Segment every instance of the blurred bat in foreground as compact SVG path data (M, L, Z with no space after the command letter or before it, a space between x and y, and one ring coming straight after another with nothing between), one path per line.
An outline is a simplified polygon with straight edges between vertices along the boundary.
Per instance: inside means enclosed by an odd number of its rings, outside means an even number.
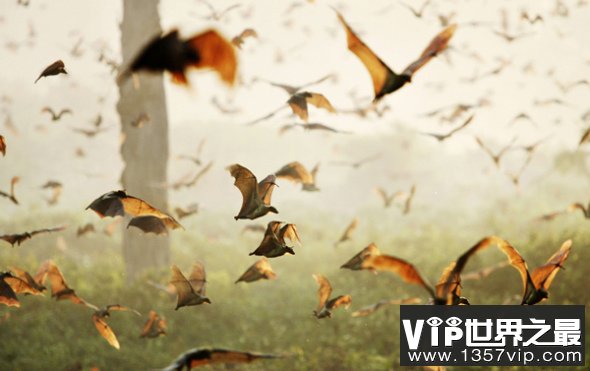
M137 55L131 63L129 68L122 73L118 79L119 84L125 81L132 73L142 70L146 70L154 72L166 70L172 74L173 81L180 84L188 85L186 71L189 67L202 68L211 68L217 72L223 81L229 84L233 84L236 78L237 58L233 45L225 39L215 30L209 30L184 40L179 37L178 30L173 30L162 36L158 35L149 42Z

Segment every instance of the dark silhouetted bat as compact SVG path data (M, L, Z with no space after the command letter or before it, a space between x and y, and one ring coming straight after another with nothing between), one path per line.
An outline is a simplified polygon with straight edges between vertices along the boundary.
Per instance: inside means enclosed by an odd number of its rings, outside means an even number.
M49 107L45 107L40 111L43 113L48 112L51 116L52 121L59 121L62 117L63 115L68 114L72 114L72 111L69 109L63 109L57 113L51 108Z
M187 85L186 71L189 67L202 68L211 68L217 72L223 81L229 84L233 84L236 76L237 60L233 45L214 30L209 30L185 40L181 39L177 30L173 30L162 36L158 35L142 48L127 70L120 75L118 81L122 84L133 72L144 70L155 72L165 70L171 73L174 82Z
M590 88L590 81L586 79L582 79L572 82L566 83L562 83L558 81L555 81L555 83L564 94L568 93L570 90L576 87L581 86L589 86Z
M535 16L530 15L527 11L523 10L522 10L520 14L520 19L525 21L529 23L530 24L534 24L539 21L540 22L544 22L543 18L540 14L536 14Z
M273 359L282 358L285 356L235 351L216 348L211 349L192 349L179 356L172 364L161 370L164 371L181 371L185 369L190 370L193 368L214 364L233 363L251 363L251 362L263 359Z
M58 60L45 68L41 73L37 79L36 78L35 83L41 78L43 77L52 76L60 74L67 74L67 72L65 69L65 65L63 61L59 60Z
M141 332L140 337L143 338L155 338L166 335L167 325L166 320L158 315L155 311L151 310L150 309L148 321L144 325Z
M118 304L113 305L108 305L95 311L92 316L92 320L96 328L99 333L110 345L118 350L120 347L119 343L115 334L105 320L110 316L110 311L130 311L140 316L141 314L135 310Z
M270 264L266 258L262 258L246 270L235 283L242 282L246 282L248 283L257 281L263 279L267 280L271 279L275 279L277 275L274 273Z
M469 125L472 121L475 115L471 115L465 120L463 124L451 130L447 133L445 134L427 133L423 132L422 134L431 136L441 142L449 138L459 131L460 131Z
M241 208L237 216L234 217L235 220L242 219L255 219L263 216L270 212L274 213L278 213L277 209L270 205L271 201L272 192L275 186L276 177L273 175L269 175L259 183L251 171L244 167L238 164L234 164L226 168L235 180L234 184L241 192L243 199Z
M270 221L268 224L262 241L255 251L252 252L248 255L253 255L264 256L269 258L278 257L287 253L294 255L295 253L292 247L287 246L285 239L288 239L292 242L300 244L301 240L298 234L295 224L283 224L283 222L277 221Z
M296 183L300 183L302 186L302 190L307 191L319 191L315 183L316 179L317 172L319 169L319 162L310 172L300 163L296 161L288 164L284 166L275 173L276 178L283 178Z
M81 298L76 294L75 290L69 287L65 281L64 276L56 265L51 261L47 261L45 264L48 279L49 279L51 290L52 292L51 297L55 297L57 301L62 300L69 300L73 303L83 305L95 310L100 309L94 305L87 302Z
M384 208L389 208L392 204L394 202L398 200L403 199L408 197L407 193L403 191L398 191L391 193L393 194L388 194L386 190L381 187L379 187L375 189L377 193L381 198L384 204Z
M210 299L205 296L206 276L204 266L200 263L195 263L192 268L192 271L188 281L176 265L172 265L172 278L170 282L176 289L178 296L176 310L182 307L198 305L205 303L211 303Z
M15 176L11 178L10 189L10 193L7 193L3 191L0 191L0 196L7 198L13 203L16 205L20 204L19 203L16 197L15 192L15 185L20 181L20 177L16 176Z
M331 317L331 311L339 307L339 306L343 306L347 309L350 305L352 303L352 299L350 295L341 295L331 299L330 298L332 292L332 288L330 283L325 276L319 275L314 274L313 277L319 285L318 294L319 298L319 302L316 310L313 311L313 314L319 319L329 317Z
M64 230L67 227L57 227L55 228L51 228L36 230L30 232L26 232L18 234L14 234L4 235L0 236L0 240L3 240L9 243L14 247L16 243L18 247L25 241L29 239L38 234L56 232Z
M127 227L132 226L140 228L143 232L152 232L158 234L167 233L168 229L183 228L173 217L157 209L141 199L128 195L123 191L111 191L101 196L92 202L86 209L90 209L94 211L102 218L129 215L133 217Z
M381 253L377 247L374 243L371 243L362 250L341 266L341 268L349 269L354 270L358 270L365 269L362 265L364 261L370 257L380 255Z
M0 153L2 153L3 157L6 155L6 149L7 147L6 142L4 136L0 135Z
M339 240L335 242L334 246L337 247L339 244L349 240L352 238L352 235L356 229L358 225L359 221L358 217L355 217L347 227L344 231Z
M246 38L251 37L256 38L258 37L257 33L254 29L250 28L246 28L238 35L232 38L231 43L235 46L240 49L245 41Z
M364 307L350 314L353 317L365 317L370 315L380 309L390 305L409 305L422 303L420 298L407 298L399 300L397 299L392 299L382 300L376 303L369 306Z
M422 53L419 58L406 67L402 73L398 74L393 71L368 47L361 41L339 13L337 13L338 17L346 32L348 49L358 57L367 69L372 79L375 93L374 101L377 101L386 95L396 91L411 81L414 74L418 70L434 57L445 50L457 27L456 23L447 27L434 37L430 43Z
M0 273L0 304L3 304L7 306L20 307L20 303L14 291L6 280L9 280L14 277L8 272L3 272L5 273Z

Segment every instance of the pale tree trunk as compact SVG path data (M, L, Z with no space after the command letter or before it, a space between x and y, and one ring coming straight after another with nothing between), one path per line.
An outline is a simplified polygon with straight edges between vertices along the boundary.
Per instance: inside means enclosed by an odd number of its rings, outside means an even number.
M120 99L117 106L121 121L124 142L121 147L121 155L125 164L121 179L124 189L130 194L145 200L154 206L166 210L167 206L167 191L168 131L167 113L163 78L162 74L143 74L139 76L140 84L137 90L130 79L119 85ZM161 31L158 9L159 0L123 0L123 20L121 26L122 65L126 66L144 44ZM124 231L122 251L126 269L128 282L135 280L142 271L152 267L161 267L169 264L170 252L168 236L156 236L152 234L144 234L135 227ZM133 127L130 123L142 113L147 114L151 120L141 128Z

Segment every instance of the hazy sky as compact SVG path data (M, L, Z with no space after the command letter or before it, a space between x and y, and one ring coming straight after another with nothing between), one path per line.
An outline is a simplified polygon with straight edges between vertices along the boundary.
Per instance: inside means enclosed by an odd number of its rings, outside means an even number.
M310 167L322 161L318 182L322 192L316 195L302 194L295 186L283 185L277 199L326 204L342 208L343 183L355 181L348 208L352 214L356 208L379 201L370 190L377 185L403 189L420 180L448 179L450 174L464 174L463 179L492 176L492 182L510 186L475 144L474 134L496 149L516 137L517 144L527 144L548 137L541 155L531 163L530 180L550 170L550 153L566 149L575 150L581 134L590 124L579 117L590 108L590 86L584 85L562 94L555 82L570 83L590 76L590 6L570 0L557 13L555 1L433 1L420 20L398 1L317 1L313 3L269 0L243 1L219 21L207 20L208 7L196 0L160 1L163 30L177 27L186 37L212 27L230 38L247 28L256 29L259 39L248 39L239 54L240 85L231 90L219 83L216 76L207 72L194 72L189 75L191 89L175 86L166 77L171 133L170 175L171 181L193 170L190 164L176 159L177 154L194 152L201 138L208 137L203 156L216 162L212 171L195 189L171 195L172 204L199 202L206 208L238 209L240 197L224 167L238 161L262 177L295 159ZM121 1L31 0L29 7L18 6L15 1L1 1L0 32L3 42L0 63L0 94L11 99L1 104L0 133L7 137L8 155L0 160L0 189L6 189L13 174L23 177L19 190L25 208L0 203L5 215L42 207L44 194L39 187L50 178L64 182L66 195L60 208L80 208L100 194L120 187L119 122L115 108L118 92L110 68L97 60L101 47L109 58L120 61L119 24L122 18ZM373 91L369 75L356 57L347 50L344 33L329 5L338 8L354 30L393 70L400 71L415 58L442 27L437 15L455 13L453 21L460 23L447 54L435 59L416 74L412 84L385 98L380 105L392 108L381 118L327 113L311 108L310 121L320 121L353 134L289 133L279 137L276 130L283 124L297 121L286 112L254 128L245 128L242 124L270 112L289 99L284 91L253 80L260 78L297 85L333 73L336 79L308 89L325 94L336 108L348 109L356 105L351 95L368 102ZM452 103L474 103L485 97L491 104L475 111L474 123L442 145L420 131L445 132L462 122L443 124L422 114ZM367 157L380 152L383 157L359 173L330 165L331 161ZM89 126L99 113L110 130L91 140L72 132L69 128ZM41 70L56 59L64 59L69 75L46 78L32 84ZM501 29L501 9L507 10L510 32L531 34L510 44L491 31ZM58 109L69 106L75 113L54 124L40 109L46 105ZM241 110L237 115L222 114L210 101L214 96L223 104ZM499 74L471 82L471 78L497 68L504 60L510 64ZM532 16L542 14L544 21L531 25L519 19L523 8ZM520 112L526 112L537 122L535 126L523 120L509 127L510 120ZM506 162L507 171L516 171L523 160L516 152ZM535 100L562 99L568 106L536 106ZM436 197L435 190L446 186L422 184L424 199ZM76 147L83 147L87 155L82 159L72 158ZM233 5L235 1L212 1L218 9ZM1 122L10 119L19 131L16 135ZM82 56L74 56L69 52L79 40ZM155 33L146 29L146 42ZM482 26L468 26L468 22L481 22ZM411 1L417 8L422 1Z

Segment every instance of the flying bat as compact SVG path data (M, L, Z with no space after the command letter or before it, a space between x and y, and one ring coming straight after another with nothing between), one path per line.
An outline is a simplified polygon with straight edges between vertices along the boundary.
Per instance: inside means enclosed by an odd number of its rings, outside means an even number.
M275 279L277 275L274 273L270 264L266 258L262 258L255 263L246 270L235 283L242 282L248 283L257 281L263 279L267 280L271 279Z
M176 289L178 297L177 298L177 305L175 310L185 306L190 306L199 305L205 303L211 303L210 299L205 296L206 276L204 266L200 263L194 263L191 274L188 281L176 265L171 266L172 272L172 278L170 282Z
M166 335L167 325L166 320L158 315L155 311L151 310L149 313L149 317L147 321L144 325L141 332L140 337L143 338L155 338Z
M231 43L239 49L241 49L242 46L245 41L245 39L250 37L255 38L259 37L257 33L254 29L250 28L246 28L238 35L232 38Z
M358 217L355 217L347 227L344 231L339 240L335 242L334 246L337 247L339 244L349 240L352 238L352 235L356 229L358 225L359 221Z
M135 310L118 304L113 305L107 305L106 307L98 309L92 314L92 320L96 328L99 333L110 345L118 350L120 349L119 343L115 334L105 320L110 316L110 311L129 311L133 312L138 315L142 315Z
M65 108L56 113L52 108L48 107L44 107L41 111L43 113L49 113L51 116L51 120L55 122L55 121L59 121L62 117L63 115L68 114L72 114L72 110Z
M193 215L197 213L199 209L198 204L194 203L189 205L185 208L181 207L176 207L174 210L179 220Z
M41 294L42 292L46 290L44 283L46 275L41 271L34 277L28 272L22 269L15 267L10 267L9 269L13 276L14 276L25 282L29 286L32 288L30 294L37 295Z
M10 193L7 193L3 191L0 191L0 196L7 198L13 203L16 205L20 204L19 203L16 197L15 192L15 185L20 181L20 177L16 176L15 176L11 178L10 189Z
M67 71L65 69L65 65L63 61L62 60L58 60L46 67L35 81L35 83L41 78L43 77L52 76L60 74L67 74Z
M7 306L20 307L20 303L16 295L16 294L7 281L10 281L11 278L15 278L8 272L3 272L5 273L0 273L0 304L3 304Z
M183 179L171 185L171 189L177 190L181 188L181 187L185 187L187 188L195 186L199 181L201 179L209 172L212 167L213 163L213 161L211 161L200 170L189 180L185 180Z
M179 356L172 364L162 370L163 371L181 371L185 369L190 370L194 368L213 364L238 363L251 363L251 362L263 359L273 359L282 358L285 356L236 351L216 348L208 349L197 349L195 348L188 351Z
M452 136L456 133L462 130L469 125L472 121L475 115L471 115L465 120L463 124L451 130L445 134L428 133L424 132L422 134L434 137L436 139L440 142L444 141Z
M397 74L392 70L367 46L363 43L346 22L341 14L337 13L338 18L346 31L348 49L358 57L367 69L372 79L375 94L374 101L378 101L383 97L401 88L406 84L411 82L413 75L417 71L434 57L445 50L457 27L456 24L449 25L433 38L430 43L418 58L404 69L401 74Z
M507 145L503 147L496 153L492 152L483 142L480 138L476 136L475 139L477 143L480 147L492 160L495 166L498 168L500 167L500 162L502 158L507 152L509 150L513 147L512 146L516 139L516 137L512 139L512 141Z
M394 299L390 299L382 300L376 303L362 308L350 314L353 317L365 317L370 315L380 309L390 305L409 305L407 304L413 305L421 303L421 299L413 297L412 298L400 299L402 300Z
M293 94L287 101L285 106L284 104L267 114L246 124L250 126L265 120L269 119L274 116L286 107L290 107L293 113L307 124L309 118L308 103L318 108L324 109L334 114L336 110L325 96L319 93L304 91Z
M6 141L4 137L5 136L0 135L0 153L2 153L3 157L6 155L6 147L7 149Z
M369 245L364 248L360 252L355 255L340 267L341 268L353 270L359 270L364 269L362 265L365 260L373 256L376 256L381 254L378 248L374 243L370 243Z
M88 223L83 226L79 226L76 233L77 237L80 237L84 235L89 233L93 233L96 231L94 226L92 223Z
M25 232L17 234L8 234L0 236L0 240L3 240L9 243L14 247L16 243L18 247L25 241L39 234L56 232L64 230L67 227L63 227L49 228L36 230L29 232Z
M199 0L199 2L207 6L210 12L209 16L205 17L205 19L211 20L220 21L224 15L225 15L230 11L234 9L238 8L242 6L241 4L234 4L227 7L220 11L216 10L208 1L204 0Z
M288 239L292 242L300 244L301 240L297 231L295 224L285 224L279 221L272 221L268 223L263 239L257 249L248 255L253 255L264 256L270 258L282 256L287 253L292 255L296 254L295 253L292 247L287 246L285 239Z
M420 8L416 9L409 5L400 1L400 5L404 6L406 8L411 11L413 15L417 18L422 18L427 7L430 3L430 0L426 0L421 6Z
M283 178L296 183L300 183L302 186L302 190L307 191L319 191L315 183L316 181L316 176L319 169L319 163L309 172L300 162L294 161L284 166L276 172L275 171L275 175L278 179Z
M75 290L69 287L66 282L63 275L58 267L52 261L48 261L44 263L47 276L49 280L52 294L50 296L58 301L61 300L69 300L75 304L80 304L95 310L98 310L99 308L85 301L76 294Z
M271 201L272 191L274 190L276 177L273 174L268 176L258 183L257 179L251 171L244 167L238 164L228 166L227 169L235 180L234 184L241 192L243 199L241 208L238 214L234 218L235 220L242 219L255 219L263 216L270 212L274 213L278 213L277 209L270 205Z
M173 30L162 36L158 35L149 42L136 56L128 69L121 74L118 79L119 83L125 81L132 73L142 70L156 72L165 70L171 73L173 81L180 84L188 85L186 71L189 67L202 68L210 68L216 71L222 80L229 85L233 84L236 78L237 58L233 45L224 38L215 30L209 30L184 40L179 37L178 30Z
M330 299L332 291L332 286L326 277L314 274L313 277L319 285L318 293L319 301L317 308L312 313L319 319L331 317L331 311L338 308L339 306L343 306L347 309L353 301L350 295L341 295Z

